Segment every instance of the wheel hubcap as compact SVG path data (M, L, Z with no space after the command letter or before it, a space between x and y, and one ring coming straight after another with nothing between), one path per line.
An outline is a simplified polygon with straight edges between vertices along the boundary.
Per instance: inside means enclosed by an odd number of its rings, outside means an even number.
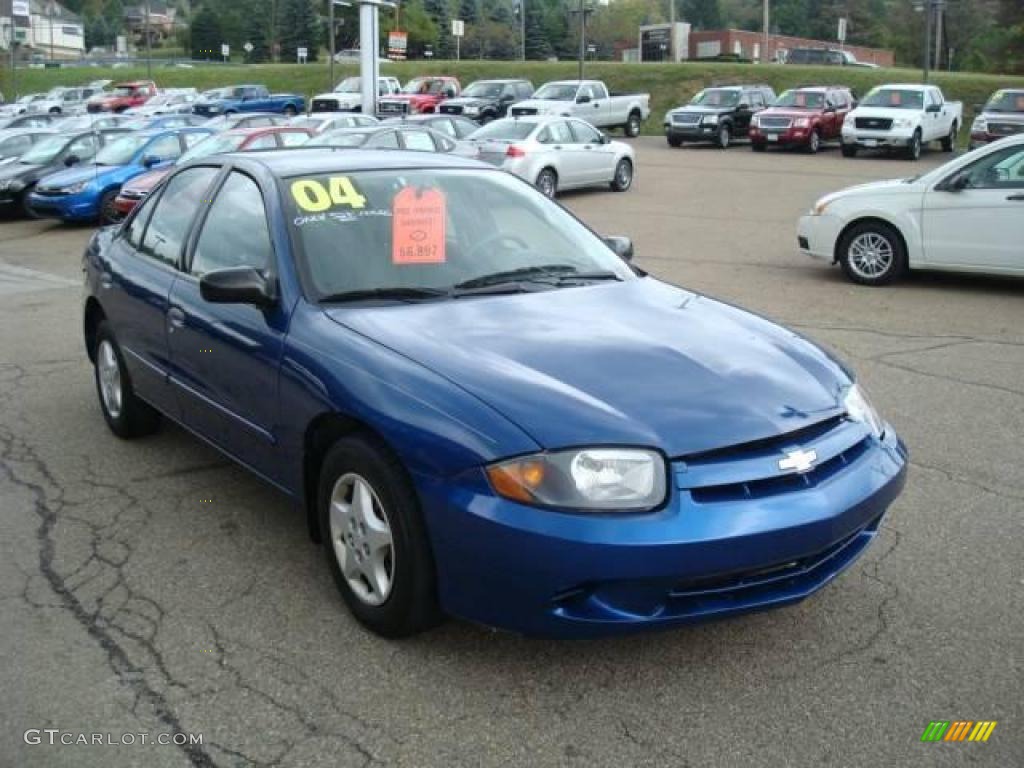
M884 237L877 233L869 232L858 235L852 242L849 249L849 262L851 267L856 274L866 279L874 279L886 273L892 265L894 256L892 244Z
M333 488L330 505L330 526L333 549L343 576L357 598L368 605L379 606L386 601L392 589L394 576L394 551L392 534L387 517L377 495L367 481L358 474L348 473L340 477Z
M105 408L110 416L115 419L119 417L122 409L122 390L120 370L116 355L112 345L109 341L104 340L100 344L97 353L97 367L101 396Z
M730 135L728 130L723 128L720 132L720 142L723 147L728 146L730 139Z
M540 186L541 190L545 195L550 197L553 196L554 188L554 181L550 174L542 174L540 181Z
M631 168L629 164L625 162L621 162L618 167L616 177L616 181L620 187L625 187L629 185L631 181Z

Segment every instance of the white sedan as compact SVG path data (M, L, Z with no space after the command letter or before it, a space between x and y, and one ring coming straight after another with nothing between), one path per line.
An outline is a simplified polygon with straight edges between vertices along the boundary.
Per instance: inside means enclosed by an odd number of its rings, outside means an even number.
M812 257L839 264L850 279L864 285L888 284L909 268L1024 276L1024 134L1003 139L961 156L921 176L902 180L881 181L853 187L822 197L798 223L798 240L801 251Z
M524 116L493 121L471 134L469 139L479 147L479 159L492 163L533 184L548 197L553 197L561 190L591 186L609 186L612 190L622 192L629 189L633 181L635 165L634 151L630 145L610 139L587 122L569 117Z

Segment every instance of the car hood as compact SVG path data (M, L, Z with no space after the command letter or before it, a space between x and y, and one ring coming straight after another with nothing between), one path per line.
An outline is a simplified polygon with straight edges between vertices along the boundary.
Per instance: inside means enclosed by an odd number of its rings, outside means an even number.
M690 113L711 114L715 114L720 115L734 111L735 107L714 107L698 105L685 105L671 110L670 113L686 112Z
M516 102L509 108L523 108L536 109L540 112L555 111L563 109L574 104L574 102L570 100L529 99L522 101Z
M142 192L148 192L165 177L170 173L173 168L169 166L144 173L134 178L129 182L125 184L125 189L130 189Z
M591 444L622 444L655 446L672 458L791 432L841 412L842 393L850 381L843 368L823 351L796 334L739 309L646 277L632 281L509 296L476 298L383 307L338 307L326 311L333 320L435 371L505 415L546 449Z
M379 102L390 101L407 101L411 102L424 101L436 101L442 98L440 95L432 94L392 94L392 95L380 97L378 100Z
M486 99L475 97L456 97L445 99L443 103L458 106L486 106L494 103L494 100Z
M52 168L55 171L63 167L62 165L47 166L15 162L8 164L0 164L0 181L15 178L25 181L35 180L39 178Z
M893 108L887 107L869 107L859 106L851 114L856 118L880 118L891 119L908 118L912 119L919 118L924 110L916 109Z
M802 117L810 118L819 117L823 114L821 110L810 109L804 110L772 107L758 112L758 117L783 117L796 119Z
M57 172L44 178L46 188L57 188L69 186L84 181L98 179L104 179L123 170L127 166L100 166L89 164Z
M341 92L326 92L313 96L314 100L332 99L336 100L340 103L361 103L361 94L357 93ZM390 98L388 97L378 97L381 98Z

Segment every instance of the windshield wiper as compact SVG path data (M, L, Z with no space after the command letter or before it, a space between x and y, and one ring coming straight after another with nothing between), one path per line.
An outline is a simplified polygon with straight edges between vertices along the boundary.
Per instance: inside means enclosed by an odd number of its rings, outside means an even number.
M551 264L524 267L484 275L464 281L453 286L454 290L462 290L495 285L525 280L541 282L537 278L552 277L557 283L565 280L608 279L620 279L618 275L610 271L580 272L575 266L567 264Z
M443 289L414 287L384 287L380 288L354 290L332 294L319 299L320 303L340 303L370 299L391 299L409 302L414 301L449 296L449 291Z

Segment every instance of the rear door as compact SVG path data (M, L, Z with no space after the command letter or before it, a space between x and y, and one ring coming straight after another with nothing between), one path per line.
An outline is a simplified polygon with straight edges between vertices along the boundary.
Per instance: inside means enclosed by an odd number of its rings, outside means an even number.
M182 422L273 481L281 481L283 472L274 452L278 410L278 367L290 312L283 301L268 309L246 304L214 304L201 298L198 278L209 271L235 267L252 267L272 280L277 271L263 194L255 179L234 169L224 179L192 237L187 269L175 285L170 298L170 311L176 315L175 331L171 334L172 380L181 403Z
M575 137L572 133L566 120L556 120L547 124L546 128L538 135L538 141L549 150L550 164L554 166L558 177L558 184L561 189L586 183L586 159L582 156L582 152L575 143Z

